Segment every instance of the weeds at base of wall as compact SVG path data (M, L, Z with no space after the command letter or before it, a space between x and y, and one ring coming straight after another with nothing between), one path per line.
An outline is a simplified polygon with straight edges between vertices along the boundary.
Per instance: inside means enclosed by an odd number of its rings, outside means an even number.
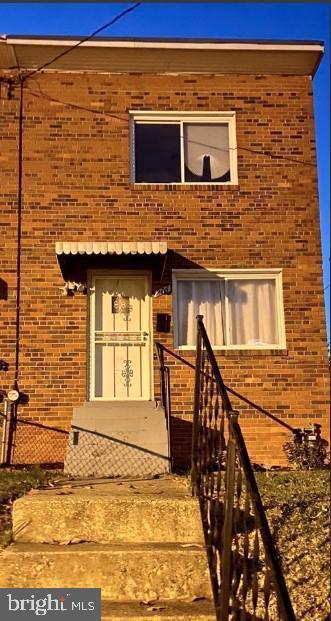
M321 438L321 426L315 423L312 428L296 429L292 438L283 445L283 449L291 466L297 470L307 470L322 469L328 467L330 463L330 454L327 453L328 442Z

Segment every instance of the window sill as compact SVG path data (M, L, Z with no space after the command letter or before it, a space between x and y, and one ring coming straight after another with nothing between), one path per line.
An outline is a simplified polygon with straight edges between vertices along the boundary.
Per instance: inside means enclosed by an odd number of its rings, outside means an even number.
M257 348L251 349L247 348L243 349L227 349L213 348L214 353L218 356L235 357L240 357L245 356L249 357L270 356L275 356L288 357L288 349L262 349ZM181 352L181 354L196 354L196 348L174 347L175 351Z
M179 190L183 190L196 191L203 190L204 192L208 190L210 191L223 190L239 190L239 184L234 182L232 183L216 183L214 184L210 183L206 184L196 183L185 183L177 182L175 183L134 183L130 185L133 190L163 191Z

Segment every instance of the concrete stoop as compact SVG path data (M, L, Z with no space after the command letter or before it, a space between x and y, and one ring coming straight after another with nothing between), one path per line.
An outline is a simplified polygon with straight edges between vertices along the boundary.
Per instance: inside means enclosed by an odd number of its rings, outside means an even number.
M155 474L161 474L169 472L168 436L165 412L161 405L151 401L113 401L111 402L88 402L73 411L72 429L70 433L65 462L65 472L75 477L82 477L149 476Z
M142 621L152 618L161 621L171 621L184 618L189 621L211 621L215 619L207 559L197 499L192 499L185 483L176 478L167 476L156 480L104 481L77 481L62 486L30 493L14 502L13 515L14 543L4 550L1 556L0 571L0 587L29 587L52 588L97 587L102 589L103 606L102 621L135 619Z

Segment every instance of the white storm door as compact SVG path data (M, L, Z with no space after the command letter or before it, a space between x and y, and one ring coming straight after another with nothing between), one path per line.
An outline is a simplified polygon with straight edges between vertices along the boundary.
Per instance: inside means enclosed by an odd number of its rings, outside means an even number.
M90 399L95 400L149 400L151 396L151 353L149 278L145 275L110 275L94 275L92 279L90 316L91 320L91 359L90 372L91 382Z

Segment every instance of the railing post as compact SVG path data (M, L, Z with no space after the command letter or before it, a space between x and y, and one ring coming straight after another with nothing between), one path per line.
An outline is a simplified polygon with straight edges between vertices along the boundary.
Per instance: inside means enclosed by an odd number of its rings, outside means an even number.
M200 324L203 318L202 314L197 316L196 355L195 384L194 393L193 419L192 430L192 452L191 475L192 494L197 495L200 487L201 473L199 473L198 464L198 448L199 426L200 397L201 375L202 338Z
M168 366L164 367L165 382L166 404L166 418L168 437L168 452L170 467L170 472L174 471L173 470L173 461L171 451L172 442L171 433L171 401L170 378L170 370Z
M224 521L222 535L221 573L220 604L220 621L228 621L229 617L229 605L231 589L232 575L232 549L233 527L233 509L234 505L235 473L236 445L231 429L231 421L232 417L237 418L237 413L232 412L228 412L229 422L229 435L227 447L225 483L224 510Z
M163 350L159 343L155 344L159 362L160 382L160 390L161 404L165 407L165 379L164 366L165 368L164 361L164 355Z
M164 356L164 352L163 347L160 343L156 343L156 350L160 365L159 369L160 373L160 383L161 403L164 409L165 413L167 429L168 443L168 455L170 466L171 473L173 469L173 463L171 455L171 407L170 384L170 374L169 367L165 366Z
M296 621L277 553L272 538L247 450L238 421L238 412L233 411L227 390L270 418L275 417L226 386L224 382L213 350L203 323L202 316L197 315L196 367L164 347L163 349L195 370L195 380L192 437L192 468L191 472L192 494L199 497L205 531L206 540L211 542L209 559L217 612L217 621L227 621L235 615L254 616L244 612L247 597L250 592L254 611L264 606L263 619L269 618L269 604L273 608L274 602L270 603L270 594L276 597L280 618L284 621ZM226 454L225 471L223 473L223 462L217 465L213 462L214 454L210 442L213 433L218 434L223 438L224 413L227 417L229 428ZM244 564L243 587L239 587L241 578L237 570L242 566L233 567L238 554ZM264 575L264 603L260 597L260 570ZM234 521L238 516L238 510L244 525L238 529ZM210 390L210 380L216 385L216 395L214 388ZM264 556L258 552L262 542ZM255 532L254 539L250 536L252 528ZM246 510L241 511L243 501Z

